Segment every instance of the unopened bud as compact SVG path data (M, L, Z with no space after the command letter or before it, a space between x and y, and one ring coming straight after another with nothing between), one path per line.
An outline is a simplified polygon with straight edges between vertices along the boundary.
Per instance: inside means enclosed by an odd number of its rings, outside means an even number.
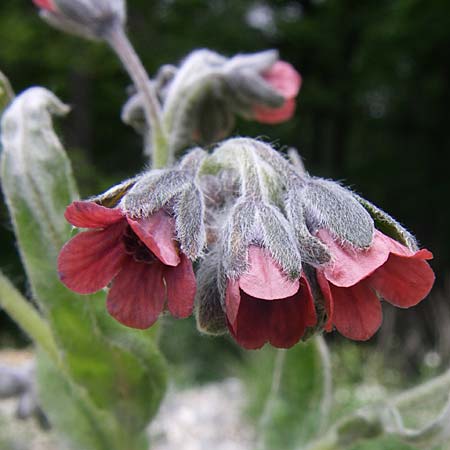
M113 28L117 26L123 26L126 19L125 0L33 0L36 5L41 8L41 16L52 25L67 32L95 39L103 39L109 32Z

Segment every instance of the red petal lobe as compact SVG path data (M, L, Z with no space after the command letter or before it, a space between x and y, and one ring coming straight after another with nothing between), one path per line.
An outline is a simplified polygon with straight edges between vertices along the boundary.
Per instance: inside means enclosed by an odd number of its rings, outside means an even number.
M412 257L406 257L394 255L390 255L388 261L381 267L368 279L372 287L388 302L398 307L407 308L415 305L425 298L429 293L434 283L435 277L434 273L428 263L417 257L424 254L419 252Z
M163 264L156 262L152 264L139 263L129 258L123 266L121 271L114 281L107 298L107 309L110 315L123 324L130 327L140 329L145 329L151 326L158 318L163 309L166 295L165 288L163 281L163 272L164 268Z
M255 105L253 109L253 116L255 120L261 123L270 124L276 124L281 123L290 119L294 115L296 108L296 104L295 99L287 99L283 104L283 105L277 108L272 108L265 106L259 105Z
M61 281L70 289L76 292L83 294L93 293L106 286L119 271L127 257L125 253L122 241L122 235L127 222L122 222L110 226L104 230L91 231L81 232L64 245L58 257L58 270Z
M174 238L175 233L174 228L173 219L160 209L158 212L146 218L142 218L135 220L127 218L128 222L133 230L136 234L163 264L170 266L177 266L180 262L180 260Z
M270 69L262 74L262 77L277 91L287 99L290 99L296 97L301 86L302 80L300 75L291 64L284 61L276 61Z
M103 228L124 219L124 215L120 209L115 209L107 208L90 201L74 201L66 208L65 217L68 222L77 227L84 228Z
M256 246L250 246L248 250L249 262L249 270L239 278L239 287L249 295L258 299L269 300L282 299L293 295L299 290L299 281L290 281L283 273L268 251Z
M164 276L166 283L168 308L173 317L180 318L185 318L191 315L193 308L196 289L196 281L191 261L183 254L181 254L181 261L179 265L175 267L166 267L164 274Z
M331 332L333 328L333 323L334 303L330 288L329 282L328 281L319 269L316 273L316 278L325 301L325 308L327 315L327 320L324 326L324 328L327 332Z
M54 12L56 11L56 8L52 0L33 0L33 3L37 6L44 9Z
M321 229L317 234L321 241L325 243L330 251L332 256L332 261L324 267L324 274L327 280L336 286L347 287L354 285L371 274L387 260L389 255L389 250L384 240L379 232L375 232L372 246L366 250L362 250L341 246L331 235L327 230Z
M331 291L334 302L334 312L333 321L336 327L341 334L350 339L357 340L367 340L372 337L381 325L382 321L382 311L380 302L376 295L366 282L361 282L356 285L349 288L343 288L330 285Z
M226 307L226 313L228 320L234 328L236 320L238 314L241 298L240 290L238 281L234 280L228 280L226 290L226 297L225 301Z

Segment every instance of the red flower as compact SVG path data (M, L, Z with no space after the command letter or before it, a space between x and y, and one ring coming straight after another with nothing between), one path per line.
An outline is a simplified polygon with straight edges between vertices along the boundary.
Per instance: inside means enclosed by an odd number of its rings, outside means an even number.
M66 210L65 217L74 226L94 229L90 231L81 232L64 245L58 257L58 270L61 281L70 289L78 293L87 294L95 292L112 282L107 299L107 309L112 316L125 325L135 328L146 329L154 323L163 309L166 301L168 309L173 316L183 319L192 313L196 284L191 262L183 253L179 253L174 238L174 225L171 217L161 210L147 218L133 219L128 217L119 209L110 209L89 201L78 201L71 204Z
M279 267L270 255L262 248L255 246L250 246L248 250L249 262L249 270L236 280L228 280L226 291L226 312L229 330L239 344L248 349L258 349L268 342L276 347L289 348L299 341L307 328L315 325L317 321L312 294L306 278L302 275L300 280L290 281L285 277Z
M37 6L44 9L48 10L52 12L55 12L57 9L53 1L54 0L33 0L33 3Z
M317 269L317 279L325 299L329 319L325 327L327 331L331 331L333 325L346 337L357 340L367 340L378 330L382 321L382 310L377 294L390 303L398 307L407 308L415 305L425 298L431 289L435 279L433 271L426 260L433 258L431 252L425 249L415 252L375 229L373 242L370 248L366 250L353 249L340 245L325 229L318 231L318 236L328 247L332 256L332 262L322 269Z
M300 75L291 64L283 61L277 61L269 70L262 74L263 79L268 83L279 93L285 98L283 105L277 108L272 108L259 105L254 107L254 119L262 123L275 124L288 120L292 117L295 111L295 99L300 89L302 83L302 79Z

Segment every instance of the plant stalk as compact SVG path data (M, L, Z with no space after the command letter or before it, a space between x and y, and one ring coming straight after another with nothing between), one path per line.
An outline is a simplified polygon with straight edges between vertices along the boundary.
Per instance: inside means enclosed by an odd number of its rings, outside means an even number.
M34 342L44 350L54 362L58 365L60 360L58 350L49 326L47 324L37 311L21 294L4 275L0 272L0 305L8 314Z
M108 43L116 53L124 66L142 98L144 111L148 125L149 125L152 139L152 168L162 168L168 165L170 157L168 150L167 136L162 121L161 107L153 87L146 71L141 61L135 51L123 28L120 25L112 28L106 37Z

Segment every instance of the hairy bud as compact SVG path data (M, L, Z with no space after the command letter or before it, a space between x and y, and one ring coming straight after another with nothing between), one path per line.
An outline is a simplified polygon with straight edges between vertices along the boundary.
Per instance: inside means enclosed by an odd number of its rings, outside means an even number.
M124 25L126 18L125 0L34 0L34 3L41 8L41 16L52 25L67 32L89 38L94 39L104 39L109 32L111 28Z

